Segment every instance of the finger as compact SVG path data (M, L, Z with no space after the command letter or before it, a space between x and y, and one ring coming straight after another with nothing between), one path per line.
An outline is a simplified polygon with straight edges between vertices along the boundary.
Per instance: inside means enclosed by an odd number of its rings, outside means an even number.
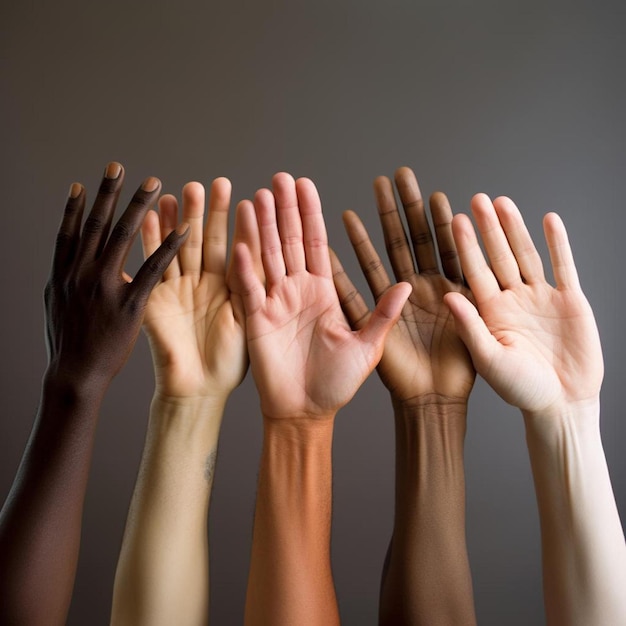
M230 259L227 277L229 288L234 278L234 249L238 243L244 243L250 253L254 268L255 273L260 281L264 283L265 279L262 263L259 231L254 206L249 200L242 200L236 207L234 232L233 237L233 252Z
M500 222L494 206L488 196L484 194L476 194L472 200L472 211L489 259L492 270L502 288L513 288L521 283L521 276L519 267Z
M178 202L174 195L166 194L159 199L159 217L161 233L161 242L166 240L169 235L175 230L178 224ZM179 278L182 274L178 254L166 269L163 275L163 280L173 280Z
M555 213L548 213L544 218L544 231L552 265L553 273L557 288L562 289L580 289L580 283L566 229L560 217Z
M480 316L475 306L463 295L457 292L448 292L444 297L444 301L454 316L456 331L464 343L472 358L476 370L482 375L486 374L497 350L501 349L500 345L496 339L491 333Z
M189 233L189 224L181 223L173 232L172 231L159 247L143 264L130 284L132 288L134 301L140 306L144 306L154 286L161 280L166 269L178 253L185 240Z
M321 200L314 184L310 179L301 178L296 181L296 188L303 229L303 235L306 259L306 266L308 271L316 275L331 278L332 272L329 253L327 232L322 212Z
M154 210L149 210L144 219L141 229L142 250L144 260L156 251L162 242L161 236L161 232L158 213Z
M221 177L215 179L212 183L209 196L209 212L204 230L203 257L203 271L223 276L225 274L228 239L228 220L232 187L230 181L226 178Z
M235 277L235 282L238 287L238 294L242 300L246 315L251 317L265 302L266 296L266 292L255 271L254 264L250 251L245 243L238 243L235 247L233 255L234 259L233 269Z
M178 255L182 274L191 276L195 278L199 278L202 268L203 234L203 225L205 197L205 191L203 185L197 182L190 182L183 187L182 196L182 220L190 225L189 234Z
M395 181L407 220L412 243L418 269L420 273L438 273L439 269L432 233L428 221L419 185L412 170L406 166L396 170Z
M364 226L356 213L347 210L343 215L343 220L345 228L369 287L376 301L390 287L391 282L387 273L374 247Z
M461 263L463 273L474 296L479 304L487 301L500 293L500 288L493 273L487 264L479 244L473 227L468 217L463 214L458 214L453 217L452 230Z
M149 176L135 193L130 203L114 227L106 246L102 254L102 260L104 265L121 274L128 254L147 212L156 202L161 186L160 180Z
M85 192L83 186L77 183L73 183L70 188L62 220L57 234L52 264L52 274L57 275L60 273L65 273L71 265L75 256L80 240L80 229L85 203Z
M273 178L272 182L276 206L278 226L287 273L292 274L306 270L305 248L304 250L302 220L298 204L298 196L296 190L296 185L293 177L285 173L278 173Z
M273 193L267 189L260 189L255 193L254 204L260 237L262 262L268 285L268 289L286 275L286 268L277 224L275 203Z
M374 184L374 189L380 222L382 227L386 249L396 280L407 280L416 272L411 251L397 206L392 183L387 177L382 176L375 179Z
M124 176L123 166L116 162L110 162L107 167L99 188L98 194L91 210L83 226L81 238L77 255L82 261L90 261L99 257L105 246L113 218L117 201L122 187Z
M460 284L464 281L457 249L452 232L452 222L453 214L447 196L440 192L435 192L430 199L430 208L437 241L437 245L442 266L445 277L454 282Z
M400 317L403 308L408 298L412 291L412 287L407 283L399 283L388 289L386 293L382 296L367 322L359 332L360 339L364 342L374 345L377 355L375 366L382 355L385 337Z
M522 215L516 206L508 197L498 197L493 203L499 219L516 260L522 276L527 283L540 282L545 281L543 266L540 256L524 223Z
M370 312L368 307L363 298L346 273L334 251L330 248L330 257L334 283L342 309L352 328L356 330L362 328L369 318Z

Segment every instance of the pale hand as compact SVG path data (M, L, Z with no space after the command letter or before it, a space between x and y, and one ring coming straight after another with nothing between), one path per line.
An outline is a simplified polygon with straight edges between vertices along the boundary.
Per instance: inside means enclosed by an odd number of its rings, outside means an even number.
M531 415L563 415L576 406L596 403L603 376L603 362L598 332L590 305L581 291L564 224L555 213L544 217L544 229L557 288L546 282L540 258L516 206L507 198L498 198L492 203L486 195L479 194L472 200L472 209L493 269L488 267L481 251L473 228L467 216L455 216L453 230L464 273L476 300L476 307L457 293L445 297L456 318L459 331L471 354L477 370L503 399Z

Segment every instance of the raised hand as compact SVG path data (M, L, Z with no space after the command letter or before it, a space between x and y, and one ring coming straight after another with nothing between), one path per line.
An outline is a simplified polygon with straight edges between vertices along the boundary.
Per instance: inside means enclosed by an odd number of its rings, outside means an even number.
M541 260L516 206L507 198L498 198L493 203L483 193L473 197L472 210L492 267L487 265L470 221L464 214L454 218L453 229L464 273L475 299L476 307L460 294L449 294L445 299L455 316L458 330L470 352L477 370L505 400L529 414L554 415L570 410L573 404L597 402L603 375L603 363L599 338L592 311L581 289L564 225L555 213L548 214L544 219L544 228L556 284L554 288L546 281Z
M265 287L255 273L251 253L243 242L235 249L235 269L238 273L246 316L247 339L252 369L260 394L262 412L267 417L327 417L348 402L380 358L385 337L406 298L408 285L401 285L388 289L367 321L358 331L352 331L343 315L334 285L320 200L313 183L305 178L294 181L288 174L278 174L273 179L274 193L264 189L257 192L254 204L260 237L263 265L267 282ZM250 204L242 206L242 219L252 220L254 216Z
M131 283L124 273L124 263L146 213L157 198L161 185L155 177L146 179L108 236L125 174L120 164L112 163L108 167L92 209L81 231L81 222L86 200L85 189L79 184L72 185L57 239L50 277L45 289L46 323L49 358L48 376L57 375L72 381L92 380L105 385L119 371L129 356L140 329L148 296L184 240L185 224L172 232L162 246L156 246Z
M432 401L466 402L474 380L475 374L467 351L456 331L454 320L442 296L449 292L460 292L469 297L469 291L465 288L451 229L452 212L445 194L435 192L430 200L430 209L435 229L438 253L436 249L418 184L412 171L405 167L396 171L395 180L409 229L412 250L405 232L397 206L391 181L385 177L376 178L374 188L387 251L396 279L411 284L412 290L398 322L389 333L378 371L396 403L407 404L421 401L430 396ZM344 213L344 224L368 284L376 301L386 293L392 283L360 219L353 211ZM368 306L334 257L335 284L344 310L354 328L360 328L369 318ZM438 267L441 259L443 275Z
M476 308L459 294L447 294L446 301L456 318L457 327L472 356L476 369L506 401L522 409L541 522L544 595L548 625L626 624L626 547L601 441L599 422L599 394L603 373L601 347L592 311L581 289L564 225L556 214L545 215L544 226L556 287L546 281L541 261L517 208L508 198L497 198L493 203L481 193L472 200L472 210L491 264L488 268L469 218L461 215L454 218L453 231L465 275L475 297Z
M208 217L203 228L204 204L204 188L198 183L188 183L183 190L183 221L190 224L190 235L180 252L165 272L161 281L152 292L145 315L145 327L153 353L158 393L165 397L226 397L241 382L247 367L247 354L242 313L233 302L227 284L227 226L231 189L230 181L219 177L211 185ZM153 211L146 216L142 231L144 254L147 258L178 225L178 205L174 196L166 195L159 200L159 214ZM244 231L247 222L237 219L233 243L244 240L258 249L258 235L255 230Z
M335 414L353 395L380 358L385 336L397 319L408 294L407 284L390 289L360 331L352 331L343 315L333 282L327 239L319 197L312 182L282 173L273 177L273 191L259 190L253 205L247 201L239 205L240 218L259 231L262 262L267 282L265 286L254 271L254 254L244 241L235 248L234 283L243 301L251 367L259 393L264 421L264 438L261 459L245 617L246 626L338 625L339 618L330 562L330 539L332 496L332 435Z
M30 438L10 493L0 515L0 586L3 590L3 600L0 604L0 622L8 624L50 625L65 624L75 575L80 540L82 511L97 420L103 396L111 380L128 358L140 329L145 306L151 291L185 239L184 226L173 232L142 266L132 282L123 272L124 263L146 212L155 201L161 184L155 177L146 179L109 235L124 176L123 168L117 163L110 163L107 168L94 204L81 230L81 221L86 201L85 189L77 183L72 185L57 239L50 278L45 290L45 305L49 364L45 374L40 406Z
M207 542L207 518L215 468L220 427L227 398L244 376L248 365L243 314L240 300L228 290L227 245L231 184L226 178L217 178L211 186L208 215L204 226L205 199L203 185L189 182L182 191L182 220L190 225L189 237L151 294L145 315L145 328L150 340L156 376L156 385L140 472L129 514L115 580L112 625L155 626L165 625L196 626L207 622L209 609L209 558ZM142 230L145 257L149 256L178 224L178 204L174 196L166 195L159 201L159 213L148 212ZM247 228L246 220L236 219L234 242L245 241L255 257L259 257L258 231Z
M396 472L394 529L382 575L379 620L380 625L475 625L471 578L465 542L465 511L463 445L465 435L467 399L476 376L469 355L456 331L454 320L442 297L450 292L470 293L465 287L451 230L452 214L446 195L437 192L430 198L430 210L436 234L436 247L416 178L409 168L403 167L396 171L395 180L410 233L410 246L398 209L391 181L385 177L376 178L374 188L387 251L396 279L408 282L413 288L398 322L388 335L378 371L392 398L396 430ZM343 215L346 229L374 298L378 301L392 284L365 228L355 213L348 212ZM353 327L358 328L369 319L369 309L335 257L333 263L335 283L343 308Z

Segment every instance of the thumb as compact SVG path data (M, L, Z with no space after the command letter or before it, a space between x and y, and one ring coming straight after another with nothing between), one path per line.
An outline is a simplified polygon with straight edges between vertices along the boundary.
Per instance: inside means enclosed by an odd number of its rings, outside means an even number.
M463 295L457 292L450 292L444 295L444 301L455 318L456 330L470 354L477 371L483 375L486 369L493 360L494 354L500 345L491 333L474 305Z
M398 320L405 304L412 291L411 285L405 282L401 282L388 289L379 300L376 307L369 317L365 325L359 332L360 339L365 343L372 344L378 353L378 359L380 359L385 339L387 335L393 326Z

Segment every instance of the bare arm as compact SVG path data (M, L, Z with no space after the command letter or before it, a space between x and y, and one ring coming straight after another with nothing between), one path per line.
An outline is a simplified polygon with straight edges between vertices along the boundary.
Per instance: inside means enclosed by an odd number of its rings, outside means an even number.
M145 214L158 195L160 184L156 178L147 179L109 235L116 204L125 174L119 164L111 163L107 169L94 205L81 231L81 223L85 202L85 191L81 185L72 185L56 245L51 276L46 287L45 298L49 364L45 374L40 406L31 435L14 483L0 515L0 586L3 597L0 607L0 623L13 625L64 624L70 602L78 557L83 507L95 431L102 399L111 381L127 360L140 329L144 308L151 290L184 239L175 231L142 267L131 284L123 276L123 264Z
M220 427L225 404L231 392L242 380L248 365L242 316L226 285L227 225L231 186L227 179L214 180L211 190L208 216L204 225L204 188L198 183L189 183L183 190L183 221L190 223L190 236L149 298L144 324L150 341L155 369L156 385L142 462L129 514L115 580L112 624L193 626L207 624L209 605L209 559L207 535L207 518L215 468ZM160 213L151 212L145 220L142 232L145 256L149 255L178 223L178 206L174 196L164 196L160 202ZM255 249L255 232L245 232L238 220L234 241L244 239Z
M492 266L488 268L469 218L462 215L455 217L453 228L464 271L476 300L476 307L457 293L445 296L478 371L506 401L520 408L523 414L541 521L545 605L549 625L626 624L626 547L600 439L599 420L599 393L604 370L599 338L591 308L581 290L565 228L557 214L548 214L544 219L544 228L557 287L547 284L542 263L518 210L508 198L497 198L493 203L481 193L472 200L472 210Z
M388 335L378 372L391 394L396 433L396 470L394 527L381 581L380 624L462 625L476 623L465 536L465 488L463 450L466 426L467 399L473 384L475 373L465 347L457 334L443 295L450 291L463 291L461 272L451 231L452 213L446 197L441 192L431 197L431 213L436 230L437 252L418 185L413 172L407 168L399 168L395 180L413 244L411 248L400 217L391 181L383 177L376 179L374 187L387 250L396 279L410 282L412 292L397 323ZM346 229L372 293L378 302L392 284L363 224L353 212L344 215ZM356 329L368 321L369 314L367 306L335 258L335 283L346 314Z
M321 205L314 184L306 179L293 180L288 174L277 174L273 180L273 192L264 189L256 193L254 207L247 202L239 207L256 224L260 235L262 260L267 281L265 286L253 273L253 256L245 244L236 248L236 270L245 308L248 347L252 370L259 393L264 423L264 435L245 617L247 625L333 625L339 621L330 561L331 485L331 453L333 420L339 408L348 402L380 358L385 335L395 321L407 296L406 284L390 290L372 315L369 323L354 333L345 320L334 288Z

